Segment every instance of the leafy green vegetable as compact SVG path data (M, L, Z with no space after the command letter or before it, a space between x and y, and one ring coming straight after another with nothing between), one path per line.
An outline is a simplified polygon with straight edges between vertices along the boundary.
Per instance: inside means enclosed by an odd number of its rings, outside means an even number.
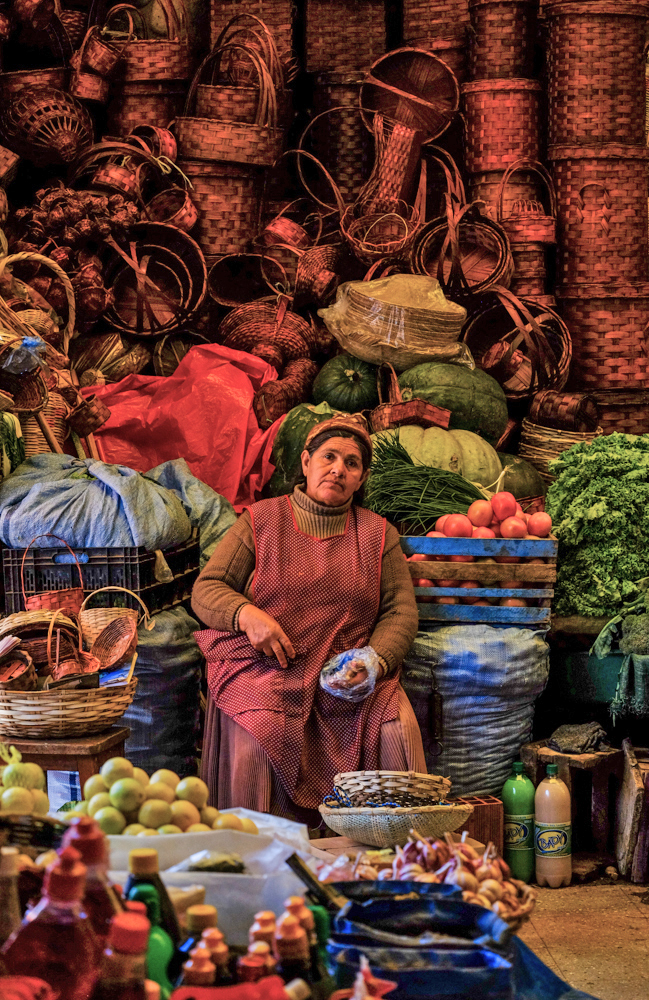
M546 508L553 520L553 529L559 540L558 576L554 609L557 614L613 615L640 593L640 579L649 576L649 436L614 434L598 437L589 444L576 444L550 464L550 470L559 478L551 485L546 498Z

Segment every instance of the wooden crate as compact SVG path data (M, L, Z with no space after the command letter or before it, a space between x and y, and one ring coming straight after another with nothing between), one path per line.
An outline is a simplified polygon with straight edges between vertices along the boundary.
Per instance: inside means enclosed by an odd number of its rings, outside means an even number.
M430 580L452 580L458 584L453 587L414 587L421 623L480 623L538 628L550 627L551 603L554 591L551 585L556 581L557 540L552 536L547 539L526 539L430 538L426 536L401 536L401 546L406 555L424 554L437 558L433 561L409 562L411 577ZM450 605L434 603L435 599L442 597L466 598L469 592L472 598L522 598L538 602L537 606L517 607L503 607L497 604L486 606L467 604ZM452 562L438 558L453 555L472 556L476 559L506 557L516 557L524 561L518 563ZM520 587L508 589L497 586L499 580L520 581ZM481 586L469 591L458 586L464 581L477 581ZM544 558L545 564L531 564L525 560Z
M491 841L495 846L500 856L502 856L504 843L504 809L503 802L497 796L488 795L484 796L473 796L459 797L450 801L469 804L473 807L473 812L460 829L467 831L469 837L486 845Z

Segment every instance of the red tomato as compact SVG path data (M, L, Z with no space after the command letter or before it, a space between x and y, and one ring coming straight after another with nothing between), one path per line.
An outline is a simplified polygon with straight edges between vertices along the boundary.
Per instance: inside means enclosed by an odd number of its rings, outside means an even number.
M519 557L507 556L502 556L500 557L495 557L495 562L499 564L508 564L517 563L521 561Z
M540 537L548 537L552 528L552 519L546 512L539 512L531 515L528 520L528 531Z
M488 600L484 599L480 598L482 599L476 599L472 602L474 606L483 606L487 607L490 606L490 602Z
M516 504L516 509L514 517L515 516L523 517L525 516L523 510L521 506L517 501Z
M449 596L437 597L439 598L434 599L435 603L447 605L452 605L459 604L461 600L457 597Z
M469 555L452 555L448 557L448 561L465 563L474 561L474 557Z
M495 517L501 522L507 518L516 515L516 501L513 495L507 491L502 491L492 496L491 503Z
M434 557L430 555L421 553L417 553L407 557L407 561L409 562L428 561L432 561Z
M463 514L454 514L448 516L444 526L444 532L447 537L463 537L467 538L471 537L473 529L473 525L467 516Z
M499 580L499 586L504 589L517 589L522 586L522 582L515 580Z
M507 607L527 607L527 601L523 599L519 598L503 598L499 603L500 606Z
M443 532L442 532L438 530L433 530L426 533L426 537L446 537Z
M482 526L474 528L472 536L474 538L495 538L495 532L489 527L485 527Z
M414 587L430 587L434 585L432 580L422 578L420 579L415 578L412 582ZM416 599L421 603L431 603L435 600L433 597L424 595L416 595Z
M435 526L435 530L444 533L444 526L449 515L444 515L437 519Z
M504 519L501 523L501 532L503 538L523 538L527 533L527 528L524 522L517 517L512 516Z
M434 582L437 587L442 587L447 588L456 587L457 581L453 579L439 579Z
M493 532L495 537L502 537L501 534L500 525L498 521L494 520L491 523L489 527Z
M485 527L489 525L493 519L493 510L490 502L486 500L476 500L470 506L467 513L467 516L473 525L477 527Z
M477 589L481 586L477 581L464 581L458 585L464 589ZM479 598L474 598L466 597L462 598L462 602L470 605L476 604Z

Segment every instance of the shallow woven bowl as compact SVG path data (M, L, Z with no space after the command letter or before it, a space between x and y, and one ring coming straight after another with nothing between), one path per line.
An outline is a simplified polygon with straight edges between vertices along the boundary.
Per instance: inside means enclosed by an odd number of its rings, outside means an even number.
M456 830L466 821L473 811L473 806L462 804L451 804L414 807L391 808L387 807L331 808L321 804L318 808L327 826L340 835L377 848L386 848L396 845L403 846L407 841L410 830L414 828L424 836L435 838Z
M58 689L53 691L0 691L0 739L8 737L34 739L60 738L89 735L109 729L124 713L133 700L138 680L134 677L126 684L83 690Z

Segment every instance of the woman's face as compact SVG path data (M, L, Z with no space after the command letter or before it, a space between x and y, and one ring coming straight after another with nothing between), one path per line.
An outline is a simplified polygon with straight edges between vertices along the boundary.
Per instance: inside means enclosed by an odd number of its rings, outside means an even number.
M342 506L366 480L369 470L364 470L360 446L353 438L332 437L327 440L311 455L305 450L301 454L302 467L306 480L306 493L313 500L324 505L333 506Z

